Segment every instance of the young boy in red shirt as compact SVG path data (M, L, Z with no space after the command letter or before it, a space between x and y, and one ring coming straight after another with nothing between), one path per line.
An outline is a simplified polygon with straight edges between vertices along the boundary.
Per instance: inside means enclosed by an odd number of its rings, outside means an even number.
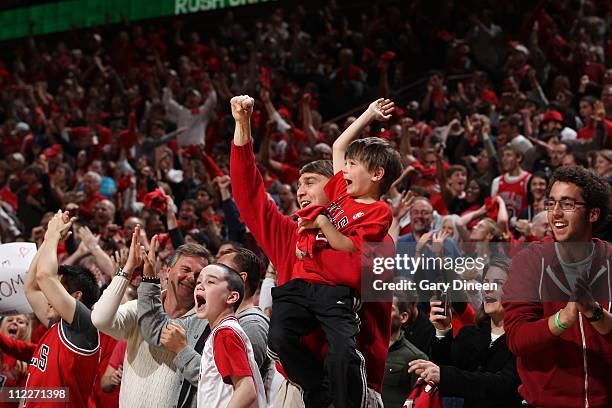
M365 361L356 348L355 337L359 331L358 309L360 284L353 287L345 286L322 274L317 266L317 248L328 245L337 251L362 252L367 242L381 242L387 234L392 221L391 208L379 199L402 172L399 153L384 140L370 137L354 141L372 121L389 119L394 106L390 100L379 99L371 104L368 108L335 142L333 148L333 166L335 175L324 188L330 203L326 206L309 206L299 213L297 255L299 259L293 270L293 279L285 285L273 289L273 312L269 335L269 350L273 358L280 359L287 376L303 388L305 406L327 406L331 399L336 407L361 407L366 397ZM299 338L312 332L320 324L330 344L323 369L301 344ZM327 393L324 377L329 381L331 398Z
M235 317L235 312L240 304L244 295L244 284L238 272L224 264L209 264L200 273L194 294L197 318L208 319L211 330L203 348L197 395L197 407L224 407L229 406L259 408L266 408L266 398L264 386L255 359L251 343Z

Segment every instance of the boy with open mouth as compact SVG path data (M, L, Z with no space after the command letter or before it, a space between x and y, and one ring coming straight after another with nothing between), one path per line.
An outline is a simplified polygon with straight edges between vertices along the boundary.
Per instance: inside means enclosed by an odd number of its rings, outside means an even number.
M198 407L224 407L228 406L262 408L266 406L266 397L263 382L256 363L251 343L236 319L235 312L240 304L244 295L244 284L238 272L228 266L214 263L202 269L194 293L196 308L196 315L201 319L207 319L211 327L211 332L204 346L200 369L200 379L198 384L197 403Z

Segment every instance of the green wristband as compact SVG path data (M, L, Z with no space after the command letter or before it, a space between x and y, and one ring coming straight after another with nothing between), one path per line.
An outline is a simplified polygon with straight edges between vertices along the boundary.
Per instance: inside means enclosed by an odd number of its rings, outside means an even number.
M562 330L566 330L568 327L562 323L561 322L559 318L560 310L556 312L555 317L555 324L558 329Z

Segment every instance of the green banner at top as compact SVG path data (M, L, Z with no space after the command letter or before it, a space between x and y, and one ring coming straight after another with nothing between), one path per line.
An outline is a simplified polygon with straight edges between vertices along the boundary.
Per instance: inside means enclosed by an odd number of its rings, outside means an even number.
M15 9L0 12L0 41L27 36L30 23L34 23L33 30L34 35L46 34L56 32L66 31L73 27L79 28L90 27L95 22L102 25L107 19L112 23L117 23L124 17L130 21L200 12L263 3L276 0L67 0L62 1Z

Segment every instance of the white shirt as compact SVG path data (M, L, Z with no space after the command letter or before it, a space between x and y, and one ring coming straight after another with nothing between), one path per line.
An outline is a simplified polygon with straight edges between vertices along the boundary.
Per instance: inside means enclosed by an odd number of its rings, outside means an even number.
M182 147L192 145L203 145L205 142L205 134L211 114L217 102L217 94L213 88L209 94L204 104L197 108L193 111L177 103L173 98L172 91L168 88L164 88L163 93L163 101L167 111L167 115L168 119L176 123L177 127L186 127L189 129L184 133L178 135L177 140L178 144Z
M230 316L221 321L211 332L207 340L203 349L197 395L197 407L209 407L226 408L232 397L234 391L232 385L224 382L215 362L214 353L214 344L215 338L220 329L228 328L234 331L241 339L244 345L256 390L257 398L250 408L264 408L267 406L266 395L263 382L257 365L254 356L252 346L246 334L234 316Z
M173 407L176 403L176 395L169 390L179 387L182 380L173 362L175 354L163 348L149 345L141 335L138 323L137 300L133 300L119 306L128 283L125 277L115 276L92 310L92 322L102 332L118 340L126 339L127 343L119 399L119 408L128 408ZM193 313L193 309L184 316Z
M533 147L533 145L529 140L529 139L522 135L518 135L511 140L509 144L512 146L516 148L524 155L529 149Z

